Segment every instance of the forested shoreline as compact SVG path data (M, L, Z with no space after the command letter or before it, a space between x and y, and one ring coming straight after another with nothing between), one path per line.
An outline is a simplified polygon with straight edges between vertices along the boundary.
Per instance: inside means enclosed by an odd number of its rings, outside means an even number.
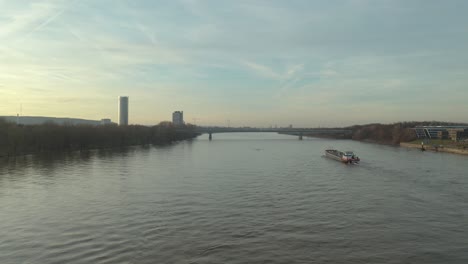
M194 126L175 127L169 122L162 122L158 125L150 126L132 125L128 126L106 125L99 126L87 125L62 125L51 123L47 123L39 125L19 125L0 119L0 157L14 156L35 153L115 148L142 145L157 145L166 144L176 141L194 138L199 135L194 131ZM416 140L416 134L412 128L419 125L460 125L456 123L436 122L401 122L390 124L370 124L347 127L353 133L348 135L323 135L323 137L347 139L385 144L397 145L403 142L410 142Z
M400 123L388 124L376 124L358 125L350 127L353 132L351 138L354 140L372 142L383 144L398 145L402 142L407 142L412 141L416 139L416 134L413 128L419 124L415 122L398 122Z
M434 121L414 121L410 122L400 122L389 124L383 124L377 123L361 125L356 125L344 128L353 131L349 134L337 135L319 135L318 137L341 139L351 139L359 141L369 142L381 144L398 145L403 142L410 142L416 140L417 137L413 127L420 126L434 126L467 125L462 123L457 123Z
M83 125L60 125L49 123L38 125L17 125L0 119L0 156L7 157L35 153L83 150L113 148L141 145L157 145L166 144L177 141L194 138L198 135L191 126L186 126L182 128L176 128L166 121L152 127L137 125L124 126L108 125L101 126Z

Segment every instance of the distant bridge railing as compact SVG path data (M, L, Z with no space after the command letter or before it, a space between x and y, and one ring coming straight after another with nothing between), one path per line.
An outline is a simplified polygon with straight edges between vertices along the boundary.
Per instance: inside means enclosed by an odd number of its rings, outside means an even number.
M206 133L225 133L248 132L262 132L283 133L288 134L292 133L315 134L333 134L338 133L343 134L343 133L347 134L351 134L353 130L345 129L340 129L318 128L260 128L239 128L217 127L198 127L194 129L194 133L195 132L203 134Z
M341 129L319 128L249 128L241 128L219 127L198 127L194 129L194 132L201 134L209 134L209 139L212 140L212 134L217 133L233 133L246 132L277 133L291 135L298 135L301 140L303 136L322 135L351 135L353 130L347 129Z

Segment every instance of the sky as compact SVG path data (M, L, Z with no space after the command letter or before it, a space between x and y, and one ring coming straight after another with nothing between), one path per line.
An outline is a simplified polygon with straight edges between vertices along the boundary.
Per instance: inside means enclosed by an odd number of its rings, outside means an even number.
M437 0L244 0L174 0L168 1L146 0L41 0L34 1L14 0L0 0L0 115L48 116L93 119L110 118L116 122L118 96L130 96L130 123L150 125L171 119L172 111L183 110L186 122L204 125L259 126L329 127L379 122L384 123L417 120L468 122L468 0L441 1Z

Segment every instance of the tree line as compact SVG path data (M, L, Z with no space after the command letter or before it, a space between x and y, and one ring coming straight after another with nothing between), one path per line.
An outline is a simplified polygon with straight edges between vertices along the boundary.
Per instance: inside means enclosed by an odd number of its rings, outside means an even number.
M33 153L43 152L85 150L122 147L138 145L155 145L171 143L172 142L196 137L198 134L194 132L193 126L175 127L169 122L162 122L158 125L149 127L148 126L134 125L125 126L109 125L98 126L88 125L60 125L52 123L47 123L39 125L18 125L0 119L0 156L12 156Z
M411 121L409 122L401 122L390 124L378 124L380 123L361 125L356 125L348 128L353 131L352 135L352 139L356 140L378 142L378 143L391 144L397 145L402 142L410 142L416 140L417 138L414 127L419 126L442 126L467 125L463 123L443 122L437 121Z
M396 123L392 124L376 124L358 125L351 127L352 131L352 140L368 141L386 144L398 145L401 142L409 142L415 140L417 137L415 131L411 128L415 127L404 123Z
M407 122L400 122L389 124L373 123L369 124L348 126L344 128L352 131L352 133L334 134L324 134L320 135L314 134L313 136L317 137L341 139L350 139L362 141L366 141L385 144L397 145L403 142L410 142L416 140L417 136L414 128L417 126L443 126L468 125L463 123L432 121L411 121ZM335 129L341 129L340 127Z

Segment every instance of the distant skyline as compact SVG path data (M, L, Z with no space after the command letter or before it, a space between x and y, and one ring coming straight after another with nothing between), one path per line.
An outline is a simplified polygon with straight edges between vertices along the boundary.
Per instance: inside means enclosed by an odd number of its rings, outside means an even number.
M376 122L389 123L398 121L429 120L468 122L468 15L468 1L460 0L443 1L433 0L396 1L378 0L285 1L279 0L200 1L192 0L158 1L104 0L10 1L0 0L0 115L17 115L22 104L22 115L65 117L91 119L111 118L115 123L118 119L116 97L127 94L131 99L130 124L153 124L171 119L172 111L183 110L186 122L204 125L259 126L287 126L291 123L294 127L339 126Z

